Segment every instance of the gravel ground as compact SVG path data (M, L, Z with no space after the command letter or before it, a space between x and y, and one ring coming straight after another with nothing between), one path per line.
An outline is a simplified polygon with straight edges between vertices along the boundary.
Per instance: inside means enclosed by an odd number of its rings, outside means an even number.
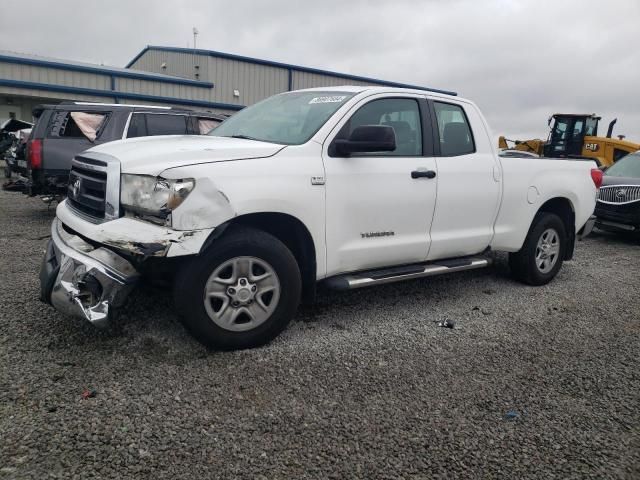
M263 349L228 353L208 352L188 335L174 315L167 295L151 289L133 295L127 314L118 327L104 333L78 320L63 317L37 299L39 265L53 214L39 200L0 191L0 478L484 478L640 478L640 317L640 247L637 242L600 233L579 244L575 260L565 265L558 278L546 287L532 288L511 282L503 255L491 269L338 294L323 291L315 308L302 310L285 334ZM441 320L455 321L456 330L436 326ZM95 396L82 398L86 389L95 391Z

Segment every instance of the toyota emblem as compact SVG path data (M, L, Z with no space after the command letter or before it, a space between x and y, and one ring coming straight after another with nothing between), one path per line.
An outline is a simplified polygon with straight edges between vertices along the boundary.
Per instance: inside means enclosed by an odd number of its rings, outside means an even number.
M81 184L81 180L80 178L76 178L72 184L71 187L71 194L73 198L77 198L80 192Z

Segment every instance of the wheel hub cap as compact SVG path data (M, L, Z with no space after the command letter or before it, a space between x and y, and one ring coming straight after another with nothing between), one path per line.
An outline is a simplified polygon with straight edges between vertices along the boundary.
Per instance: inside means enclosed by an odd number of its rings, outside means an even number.
M279 279L273 267L263 260L253 257L235 257L223 263L215 269L207 281L204 293L204 306L209 317L216 325L227 330L236 331L245 331L253 329L265 322L272 314L278 303L281 289Z
M227 289L227 294L233 304L243 305L247 305L253 302L257 289L257 285L249 282L246 278L240 278L236 284Z
M541 273L547 273L551 271L556 264L560 253L560 244L558 232L555 229L551 228L543 232L537 244L535 256L536 265Z

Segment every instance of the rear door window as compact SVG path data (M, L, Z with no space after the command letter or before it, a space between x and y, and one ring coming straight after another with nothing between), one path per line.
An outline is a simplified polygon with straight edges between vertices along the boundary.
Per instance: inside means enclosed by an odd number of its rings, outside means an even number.
M146 131L145 114L134 113L132 114L127 133L127 138L132 138L145 136L147 135Z
M188 126L188 117L184 115L161 114L133 113L130 120L126 138L132 138L146 136L169 135L180 135L189 133Z
M156 114L146 114L147 136L164 135L170 135L187 134L187 115Z
M95 141L104 128L108 118L108 114L97 112L84 112L76 111L72 112L66 111L55 111L51 120L51 127L49 133L49 137L56 138L85 138L91 141Z
M462 107L458 105L439 102L434 102L434 106L438 124L438 130L440 141L441 156L455 156L469 154L475 152L475 147L472 132L467 118Z

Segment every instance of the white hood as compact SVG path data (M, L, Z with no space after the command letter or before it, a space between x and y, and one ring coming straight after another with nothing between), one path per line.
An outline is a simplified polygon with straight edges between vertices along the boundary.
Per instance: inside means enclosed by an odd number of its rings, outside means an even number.
M214 136L177 135L169 136L143 137L107 143L89 149L87 153L94 152L108 155L117 158L121 163L121 172L135 174L158 175L166 169L204 163L233 160L262 158L271 156L286 147L282 145L258 141Z

